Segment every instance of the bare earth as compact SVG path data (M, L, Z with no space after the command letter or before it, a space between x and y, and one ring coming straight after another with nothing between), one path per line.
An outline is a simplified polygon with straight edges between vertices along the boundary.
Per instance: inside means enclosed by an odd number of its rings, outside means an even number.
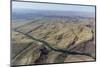
M28 23L26 23L19 25L18 25L17 21L15 25L14 23L11 25L13 26L12 37L12 58L11 56L12 61L12 65L18 65L35 64L53 63L68 62L91 61L95 61L95 27L95 20L94 18L88 19L81 19L77 21L74 21L62 19L41 18L41 19L34 20ZM17 23L18 26L16 26Z

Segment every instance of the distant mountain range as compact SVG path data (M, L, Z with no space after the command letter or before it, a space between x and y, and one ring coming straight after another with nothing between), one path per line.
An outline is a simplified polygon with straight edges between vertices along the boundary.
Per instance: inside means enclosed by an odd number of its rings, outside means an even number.
M42 17L55 18L73 18L77 17L82 18L88 18L95 17L95 13L89 12L82 12L68 11L61 11L47 10L34 10L30 9L28 10L24 9L22 10L12 10L12 19L31 19L37 17Z

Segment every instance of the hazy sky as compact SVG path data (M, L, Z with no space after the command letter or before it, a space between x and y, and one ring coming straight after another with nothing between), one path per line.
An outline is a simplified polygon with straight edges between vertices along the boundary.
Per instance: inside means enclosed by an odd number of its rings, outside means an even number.
M72 5L67 5L53 4L40 3L26 2L12 2L12 9L35 9L48 10L56 10L69 11L76 11L89 12L95 12L95 7L91 6L86 6Z

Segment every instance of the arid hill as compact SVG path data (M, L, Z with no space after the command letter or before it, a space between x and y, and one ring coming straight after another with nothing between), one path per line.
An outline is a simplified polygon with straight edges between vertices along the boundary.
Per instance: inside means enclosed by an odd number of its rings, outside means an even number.
M18 65L35 64L52 63L68 62L83 61L94 61L95 59L95 20L93 19L83 19L76 21L75 22L67 19L56 19L40 18L42 19L37 19L29 23L24 24L19 26L20 27L14 28L14 30L12 32L12 64L14 65Z

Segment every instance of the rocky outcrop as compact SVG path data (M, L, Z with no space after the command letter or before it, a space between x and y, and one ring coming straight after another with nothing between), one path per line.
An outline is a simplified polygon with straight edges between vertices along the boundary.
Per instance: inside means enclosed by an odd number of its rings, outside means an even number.
M65 58L64 62L75 62L88 61L93 61L94 59L88 56L82 55L69 55Z

